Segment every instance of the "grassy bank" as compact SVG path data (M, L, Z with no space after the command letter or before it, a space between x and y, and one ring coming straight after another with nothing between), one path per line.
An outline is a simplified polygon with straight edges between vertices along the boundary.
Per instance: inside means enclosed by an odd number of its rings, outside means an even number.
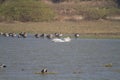
M120 25L119 21L106 21L102 20L100 21L89 21L73 22L56 22L58 21L54 22L30 22L24 23L20 22L8 23L4 22L0 23L0 32L6 32L8 33L13 32L17 33L21 32L36 33L57 33L55 32L66 34L72 34L77 33L81 34L81 37L94 38L120 38L120 29L119 25Z
M55 15L54 11L46 4L40 1L34 0L4 0L3 3L0 3L0 21L15 21L30 22L28 21L36 22L49 21L53 20L53 19Z
M61 21L66 21L64 20L70 21L87 20L94 20L105 19L103 20L110 19L106 17L119 17L120 12L119 3L114 0L1 0L0 3L0 22L5 21L13 21L30 22L35 22L52 21L56 20Z

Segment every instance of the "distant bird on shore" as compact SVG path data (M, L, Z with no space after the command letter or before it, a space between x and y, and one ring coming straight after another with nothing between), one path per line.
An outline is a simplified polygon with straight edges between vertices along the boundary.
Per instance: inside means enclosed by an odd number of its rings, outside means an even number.
M80 36L81 35L77 33L73 36L75 36L75 38L79 38Z

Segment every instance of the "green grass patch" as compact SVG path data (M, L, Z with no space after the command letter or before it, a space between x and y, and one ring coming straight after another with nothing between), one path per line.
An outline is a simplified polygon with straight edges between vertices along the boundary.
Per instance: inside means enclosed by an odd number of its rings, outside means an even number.
M22 22L31 21L37 22L40 21L49 21L53 19L55 15L53 10L48 6L42 2L41 1L29 0L9 0L5 2L0 6L0 19L4 21L4 20L7 21L24 21Z

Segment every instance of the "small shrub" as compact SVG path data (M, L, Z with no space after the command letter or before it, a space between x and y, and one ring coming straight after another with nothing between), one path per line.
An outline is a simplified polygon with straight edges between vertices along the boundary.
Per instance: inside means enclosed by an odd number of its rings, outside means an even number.
M109 13L107 9L103 8L99 9L100 8L90 8L87 13L89 14L87 16L91 19L104 19Z

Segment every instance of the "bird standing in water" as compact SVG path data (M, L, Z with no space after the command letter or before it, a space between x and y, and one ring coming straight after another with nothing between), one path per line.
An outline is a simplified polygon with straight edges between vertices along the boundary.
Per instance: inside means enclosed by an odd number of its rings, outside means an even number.
M45 68L41 70L41 73L46 73L47 72L47 68Z
M0 68L5 68L8 67L4 64L0 64Z

